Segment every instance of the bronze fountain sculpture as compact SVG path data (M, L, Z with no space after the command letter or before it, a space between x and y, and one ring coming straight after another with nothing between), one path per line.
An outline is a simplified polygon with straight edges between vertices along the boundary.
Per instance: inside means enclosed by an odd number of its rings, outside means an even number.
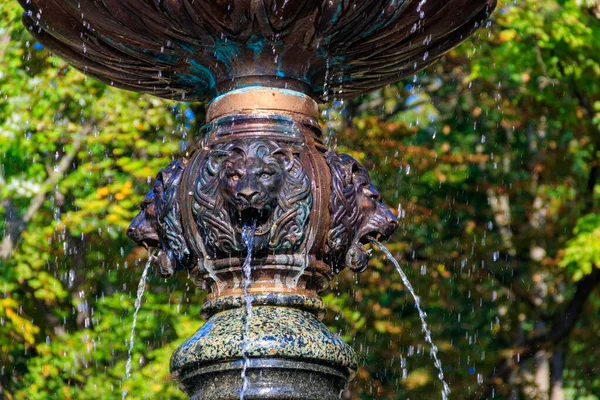
M497 3L493 0L20 0L25 11L23 21L33 35L59 56L87 74L114 86L183 101L208 101L207 120L197 148L188 159L176 160L160 172L127 234L138 244L161 249L156 262L161 274L168 276L179 270L188 271L196 284L209 292L202 310L207 322L172 355L171 373L192 399L336 399L357 370L357 357L353 350L319 321L325 308L318 294L326 288L334 275L346 267L361 273L370 259L364 245L369 237L387 239L399 225L370 181L367 171L353 158L333 152L322 144L317 101L353 97L395 82L428 66L484 24ZM248 246L247 233L252 233L253 245ZM250 270L243 264L251 259Z

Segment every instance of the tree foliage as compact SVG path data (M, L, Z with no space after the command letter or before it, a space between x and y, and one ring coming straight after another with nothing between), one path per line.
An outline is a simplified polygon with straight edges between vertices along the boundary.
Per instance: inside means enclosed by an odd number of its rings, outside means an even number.
M402 226L387 246L401 260L425 307L454 398L564 398L600 398L597 352L600 306L597 287L600 282L600 39L600 2L592 0L521 0L500 4L490 24L434 66L402 82L357 99L323 106L323 124L329 146L350 154L367 166L385 201L396 209ZM170 352L202 324L198 313L203 294L192 287L184 275L167 281L152 276L139 314L131 377L124 377L138 280L149 254L133 245L124 234L155 174L196 140L205 115L202 104L182 104L118 90L89 79L46 51L20 24L20 7L12 0L0 4L0 233L0 396L9 399L118 399L126 389L130 399L184 398L167 373ZM363 364L347 396L355 399L388 398L437 398L441 390L412 300L390 263L383 257L375 257L368 272L358 277L347 271L335 280L325 298L330 312L325 322L360 351Z

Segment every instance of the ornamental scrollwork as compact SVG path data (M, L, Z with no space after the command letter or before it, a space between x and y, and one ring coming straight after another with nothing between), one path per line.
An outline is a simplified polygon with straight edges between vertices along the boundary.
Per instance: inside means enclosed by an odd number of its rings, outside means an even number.
M130 226L128 234L137 243L146 247L155 247L161 250L157 258L160 273L167 276L180 269L192 269L203 258L215 259L242 256L247 249L241 234L250 226L254 226L254 254L300 254L303 241L310 229L323 229L327 231L323 259L337 272L347 267L356 272L365 270L371 255L365 246L371 238L386 240L398 226L396 218L382 200L379 193L372 183L366 169L350 156L329 151L325 155L331 176L330 183L329 226L322 226L323 221L310 221L313 198L311 181L300 159L300 146L285 144L273 140L239 139L226 143L215 144L208 152L198 151L191 156L201 158L197 164L183 160L176 160L159 172L153 188L142 202L141 210ZM191 196L191 223L198 227L199 239L185 234L182 207L184 203L182 196ZM191 184L182 189L182 175L192 164L197 169L186 172L192 175ZM198 247L189 245L192 240L202 240L202 252L189 250Z

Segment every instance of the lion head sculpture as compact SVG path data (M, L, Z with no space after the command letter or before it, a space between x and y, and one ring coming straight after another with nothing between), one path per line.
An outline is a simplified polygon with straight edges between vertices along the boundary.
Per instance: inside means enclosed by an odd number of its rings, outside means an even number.
M243 252L246 248L242 237L245 229L254 229L254 252L295 249L301 242L312 204L310 181L292 147L284 147L273 140L239 139L233 142L216 145L204 159L194 186L194 217L201 229L209 252L213 255L223 255Z
M361 272L366 269L370 256L364 245L372 238L380 240L385 240L389 238L398 226L397 220L382 200L379 193L371 182L367 170L353 158L347 155L328 152L327 159L331 172L332 178L331 184L332 196L330 204L331 224L327 239L327 260L337 271L347 267L356 272Z
M192 266L192 258L183 234L178 197L182 174L185 167L185 160L176 160L159 172L152 190L146 196L141 205L141 210L129 226L127 235L138 244L147 248L153 247L161 249L156 262L159 268L160 275L169 276L178 270Z

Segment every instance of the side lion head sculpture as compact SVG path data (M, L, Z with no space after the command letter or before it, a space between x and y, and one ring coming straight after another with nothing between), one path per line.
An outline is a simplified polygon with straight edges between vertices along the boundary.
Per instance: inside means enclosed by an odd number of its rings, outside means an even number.
M182 160L175 160L159 172L152 190L146 196L141 205L141 210L129 226L127 235L138 244L147 248L152 247L161 249L156 262L162 276L170 276L177 270L188 268L193 265L192 256L184 239L178 197L181 180L186 161Z
M207 250L212 255L223 255L243 252L246 248L242 237L244 229L254 226L255 232L254 252L295 249L301 242L312 204L310 181L293 149L285 147L273 140L246 140L240 139L232 142L216 145L204 159L194 186L194 205L193 214L205 239Z
M382 200L379 193L372 183L366 169L353 158L344 154L337 154L330 151L327 155L327 161L331 170L332 180L331 184L332 198L330 203L331 223L327 238L327 259L334 269L340 270L347 267L356 272L361 272L366 269L370 256L364 245L372 238L383 240L388 239L399 226L396 218Z

